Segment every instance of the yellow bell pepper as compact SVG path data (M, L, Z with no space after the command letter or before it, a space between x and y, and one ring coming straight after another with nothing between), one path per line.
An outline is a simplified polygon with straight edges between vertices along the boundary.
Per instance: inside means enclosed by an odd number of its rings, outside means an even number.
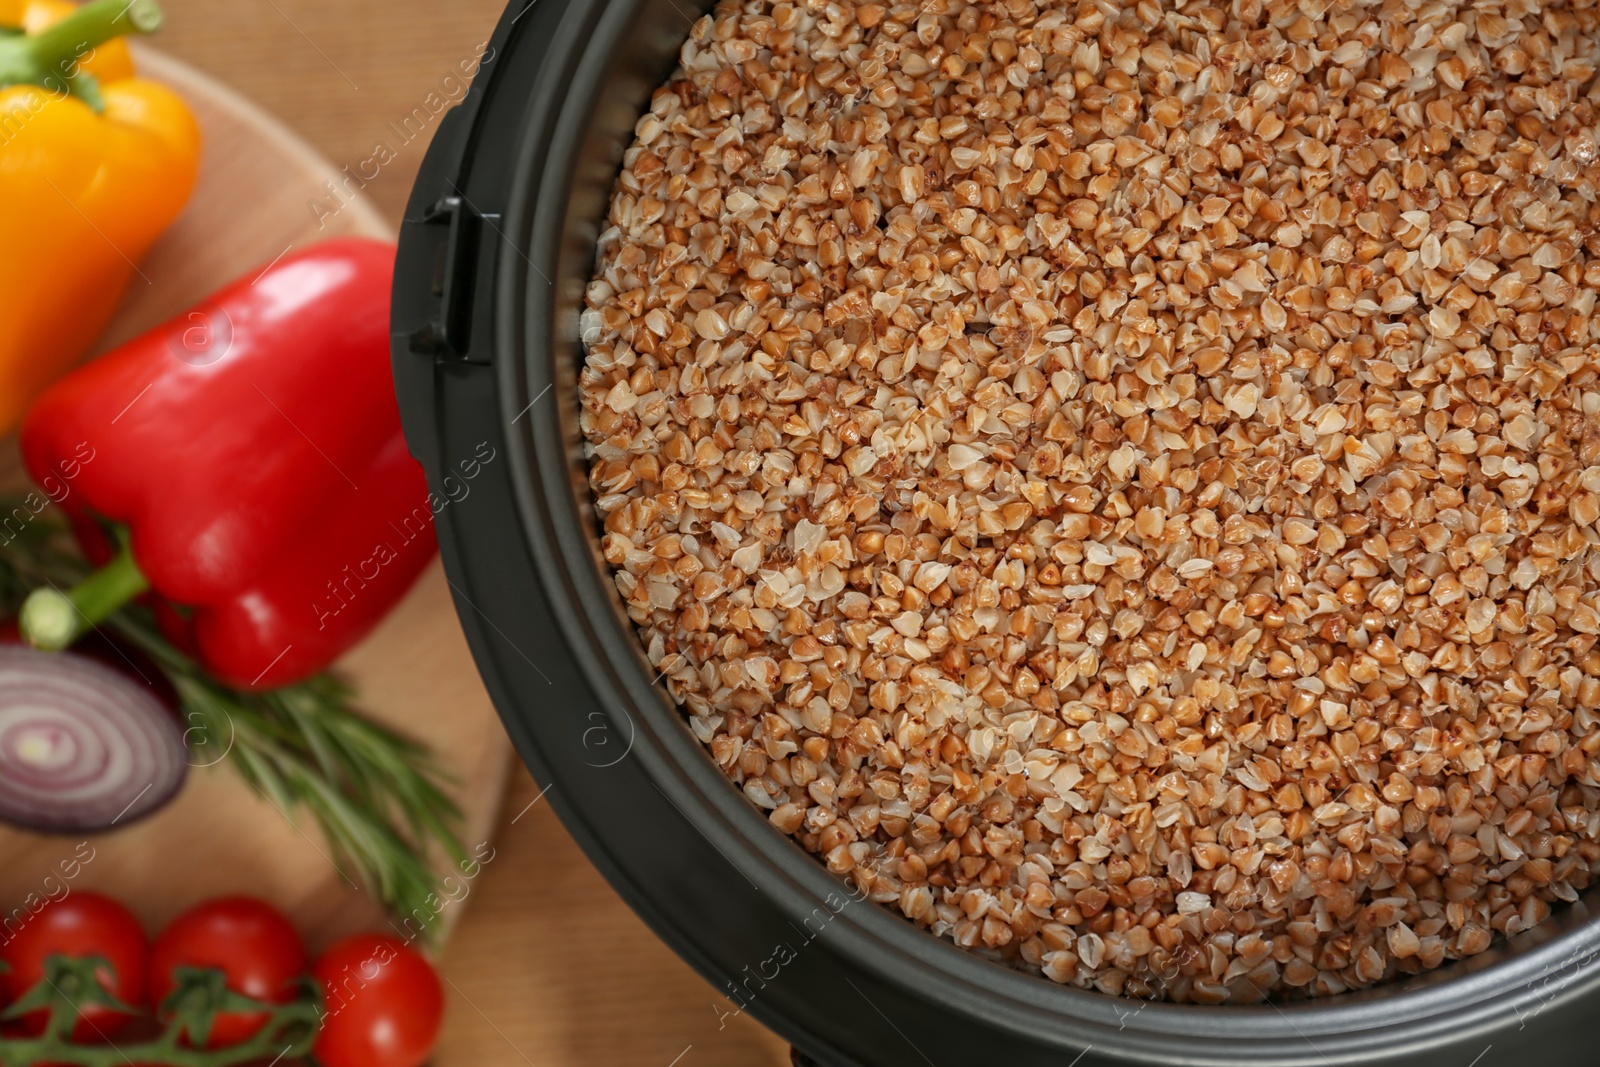
M154 0L97 0L80 7L54 0L0 0L0 91L0 304L0 435L10 430L34 396L84 355L104 327L138 269L135 264L177 216L193 190L198 168L200 132L192 114L177 93L136 76L122 34L152 32L163 17Z

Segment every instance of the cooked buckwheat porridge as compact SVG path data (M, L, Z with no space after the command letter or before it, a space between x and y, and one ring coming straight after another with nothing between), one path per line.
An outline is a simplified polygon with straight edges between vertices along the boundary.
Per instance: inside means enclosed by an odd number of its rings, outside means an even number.
M1597 8L1577 3L1078 2L748 3L699 19L626 152L587 296L582 412L605 555L647 653L712 759L779 828L886 907L956 944L1079 988L1205 1003L1339 993L1480 952L1578 897L1600 863L1600 388Z

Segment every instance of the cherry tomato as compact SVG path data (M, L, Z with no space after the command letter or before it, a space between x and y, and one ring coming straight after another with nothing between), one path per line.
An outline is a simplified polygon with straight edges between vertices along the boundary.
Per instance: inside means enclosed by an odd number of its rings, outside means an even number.
M312 1054L323 1067L419 1067L428 1059L436 1042L443 1013L443 989L432 967L422 956L399 939L385 935L370 934L353 936L335 944L317 960L311 971L325 997L325 1015Z
M264 1002L283 1003L296 996L294 980L305 972L307 959L300 937L288 919L267 903L247 897L227 897L204 902L176 917L151 944L148 983L151 1003L158 1009L176 985L173 971L180 966L219 969L225 974L227 989ZM205 1047L218 1048L239 1044L253 1036L268 1021L267 1013L223 1013L216 1015Z
M41 908L12 932L8 929L0 946L0 958L8 967L0 977L0 986L7 1002L15 1001L44 979L46 959L56 954L75 958L102 957L108 966L96 969L101 986L122 1002L135 1007L143 1002L147 941L138 921L125 906L101 894L78 890ZM82 1006L72 1035L75 1041L91 1041L112 1037L135 1017L97 1005ZM47 1014L41 1011L22 1017L17 1028L28 1036L43 1032Z

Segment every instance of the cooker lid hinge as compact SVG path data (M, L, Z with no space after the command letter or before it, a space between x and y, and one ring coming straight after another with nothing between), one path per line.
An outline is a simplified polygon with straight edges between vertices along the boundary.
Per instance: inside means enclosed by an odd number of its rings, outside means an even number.
M450 195L441 199L425 210L420 221L434 238L433 313L411 336L411 350L444 360L484 364L492 363L488 323L478 323L476 292L480 278L488 279L493 263L484 261L485 254L492 254L492 247L486 248L481 236L486 225L498 231L499 215L478 212L463 195Z

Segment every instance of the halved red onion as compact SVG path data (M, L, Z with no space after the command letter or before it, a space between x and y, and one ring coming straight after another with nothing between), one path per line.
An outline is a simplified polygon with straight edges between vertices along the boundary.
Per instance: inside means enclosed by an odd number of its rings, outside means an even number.
M0 644L0 820L28 829L53 832L89 832L125 825L161 807L179 789L187 770L184 732L175 714L148 685L94 659L71 651L46 652L22 646Z

